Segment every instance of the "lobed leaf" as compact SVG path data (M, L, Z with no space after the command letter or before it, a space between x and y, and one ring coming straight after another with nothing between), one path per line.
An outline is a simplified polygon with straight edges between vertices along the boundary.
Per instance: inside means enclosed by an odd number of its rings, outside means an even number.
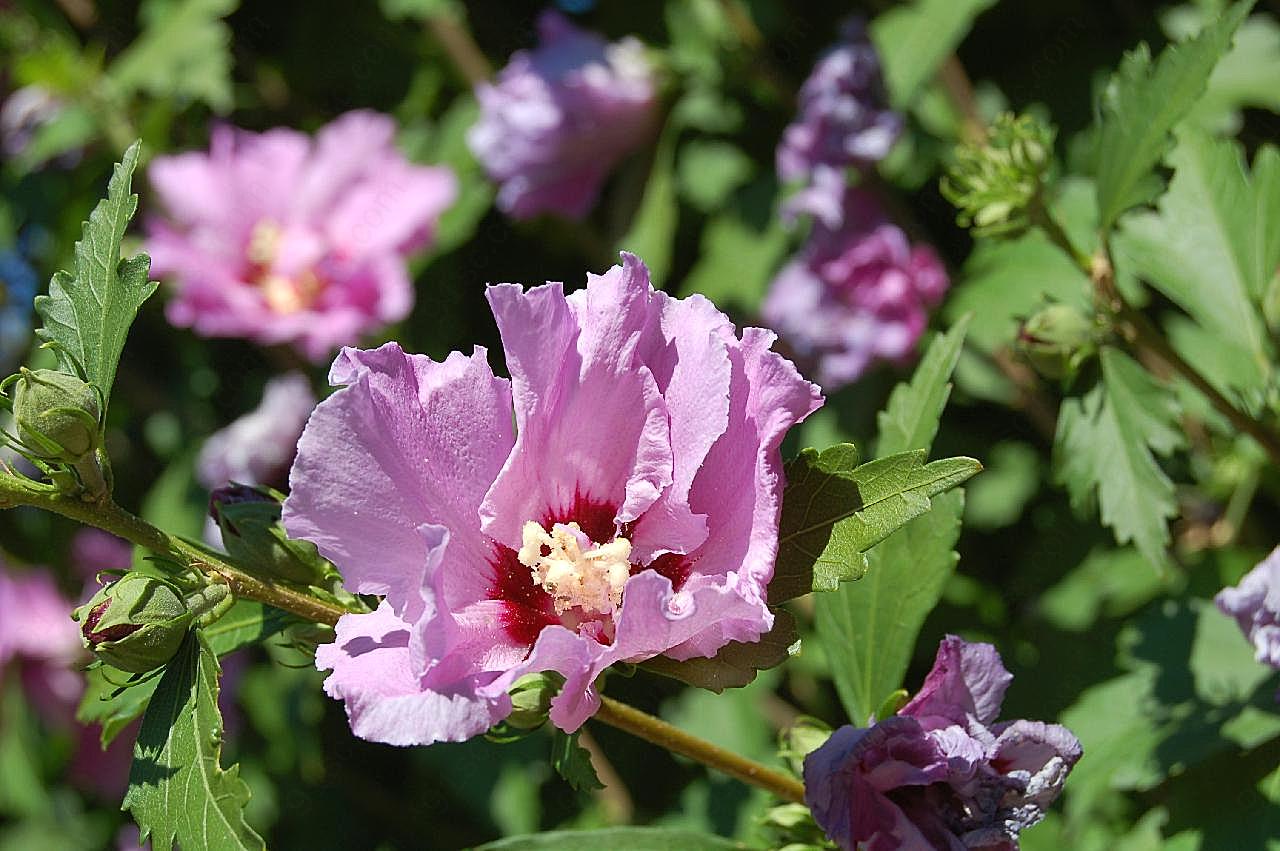
M221 767L222 721L217 704L219 668L217 658L200 630L192 630L162 676L143 721L134 750L134 760L123 808L132 812L140 828L140 840L150 837L153 848L170 849L176 841L182 848L265 849L265 843L244 820L244 807L251 795L248 786L238 777L238 765L224 771Z
M1239 358L1239 373L1245 380L1244 390L1266 385L1271 369L1270 343L1260 307L1264 291L1280 260L1280 201L1280 169L1274 168L1276 150L1268 146L1259 153L1257 174L1251 179L1238 144L1187 131L1168 160L1175 171L1167 193L1160 200L1158 212L1142 212L1126 217L1114 245L1133 271L1171 299Z
M1225 11L1218 20L1203 29L1195 38L1165 48L1153 65L1145 43L1125 56L1114 78L1098 119L1098 164L1097 173L1099 225L1104 232L1109 230L1119 215L1127 209L1150 200L1159 190L1159 181L1152 171L1168 147L1169 133L1203 94L1213 69L1228 48L1234 32L1253 6L1253 0L1241 0Z
M556 771L575 791L587 792L604 788L597 774L589 753L579 742L580 730L569 734L555 727L553 734L551 764Z
M238 0L149 0L142 4L140 15L143 30L137 39L122 52L109 68L108 77L116 87L126 92L141 91L155 96L200 100L217 113L226 114L234 105L231 74L233 62L231 51L232 32L222 19L233 13L239 4Z
M63 271L55 272L47 294L35 298L35 308L45 324L36 333L44 341L56 344L63 369L74 372L74 364L83 368L87 378L108 399L128 331L142 303L155 291L157 284L148 280L150 260L144 253L125 260L119 259L122 237L137 207L138 197L131 193L131 177L137 165L141 142L136 142L127 149L109 181L107 198L99 202L84 225L81 240L75 244L74 274Z
M1167 454L1184 444L1177 420L1179 408L1173 396L1128 356L1110 347L1101 352L1102 381L1083 398L1067 400L1061 408L1055 440L1056 480L1067 487L1073 506L1080 510L1091 503L1097 493L1102 522L1113 529L1117 543L1132 543L1157 567L1167 563L1165 551L1169 538L1166 520L1177 513L1173 485L1151 453Z

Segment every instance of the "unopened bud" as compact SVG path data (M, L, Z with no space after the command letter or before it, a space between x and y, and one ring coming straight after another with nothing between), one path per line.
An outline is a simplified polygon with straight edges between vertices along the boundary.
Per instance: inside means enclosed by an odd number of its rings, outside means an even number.
M81 624L83 644L102 661L123 671L143 673L164 665L176 654L194 617L181 591L175 586L160 578L134 572L101 589L71 616Z
M1017 345L1039 373L1048 378L1058 379L1074 375L1082 363L1096 352L1097 329L1089 317L1075 307L1062 304L1052 304L1043 308L1024 321L1018 333Z
M941 192L958 210L958 222L979 235L1011 235L1029 226L1032 206L1036 203L1046 174L1052 163L1054 131L1030 115L1015 116L1006 113L997 118L986 139L957 147L954 160L941 182Z
M101 402L97 390L74 375L53 370L31 370L23 368L15 383L13 410L19 438L38 458L75 465L93 454L101 442Z
M552 698L558 693L563 683L563 677L553 673L536 673L526 675L518 680L509 691L513 708L506 720L507 725L518 730L531 730L539 728L546 722Z

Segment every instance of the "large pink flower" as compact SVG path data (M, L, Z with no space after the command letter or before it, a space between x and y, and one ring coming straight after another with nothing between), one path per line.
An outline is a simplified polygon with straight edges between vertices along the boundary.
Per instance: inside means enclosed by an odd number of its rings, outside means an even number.
M566 298L561 284L492 286L487 293L502 335L510 381L493 375L482 348L437 362L388 344L373 351L343 350L331 369L331 382L346 386L317 407L300 442L284 516L289 534L311 540L341 568L351 591L386 596L376 613L343 617L334 643L316 654L330 695L345 700L354 732L364 738L403 745L469 738L505 717L511 706L506 690L525 673L556 670L566 679L550 715L561 729L576 730L600 705L592 684L608 665L666 654L678 659L710 655L731 640L755 641L773 625L764 592L774 570L782 483L779 444L788 429L822 404L818 390L770 348L775 336L758 328L737 333L728 319L701 296L680 300L652 290L645 266L627 253L622 263Z
M246 338L265 344L292 343L312 359L323 358L339 345L356 342L361 334L407 316L414 297L404 257L430 240L439 217L456 196L456 181L449 169L411 165L393 146L394 122L388 117L364 110L343 115L311 137L279 127L259 135L222 126L214 130L209 151L155 158L147 176L167 213L148 222L148 246L155 274L172 276L176 291L166 310L171 321L205 336Z

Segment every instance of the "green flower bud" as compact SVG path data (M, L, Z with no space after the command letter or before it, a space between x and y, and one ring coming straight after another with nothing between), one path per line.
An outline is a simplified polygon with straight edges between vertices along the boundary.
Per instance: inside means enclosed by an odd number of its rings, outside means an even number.
M24 368L17 378L13 400L13 412L19 437L35 456L45 460L61 462L74 465L93 454L101 444L101 401L96 389L73 375L57 371L44 369L34 371Z
M551 699L557 694L564 682L563 677L554 673L537 673L525 675L518 680L509 691L513 707L512 711L505 721L509 727L519 730L533 730L542 726L547 720Z
M788 760L796 774L801 774L804 759L807 755L825 743L832 733L831 727L818 719L807 716L798 717L794 724L780 734L779 745L779 755Z
M1097 329L1094 322L1077 308L1061 304L1052 304L1043 308L1024 321L1018 333L1017 344L1037 371L1048 378L1057 379L1073 376L1080 366L1097 350Z
M156 577L134 572L101 589L71 616L81 624L83 644L105 663L128 672L143 673L164 665L176 654L193 620L194 616L180 590L172 584Z
M1029 226L1031 209L1039 197L1046 173L1052 164L1054 130L1028 115L1016 116L1007 113L998 117L985 140L958 146L953 162L941 182L941 193L958 208L957 222L980 235L1005 235L1019 232Z

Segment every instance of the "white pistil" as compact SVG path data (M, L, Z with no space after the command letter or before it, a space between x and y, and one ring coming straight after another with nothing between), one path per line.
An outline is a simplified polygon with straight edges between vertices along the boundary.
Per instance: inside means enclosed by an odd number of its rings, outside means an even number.
M520 562L531 569L532 581L552 596L557 614L562 614L572 608L579 608L586 612L612 614L621 604L623 587L630 575L631 541L620 536L605 544L596 544L585 537L577 523L557 524L549 532L536 522L528 520L522 528L522 545L517 555Z

